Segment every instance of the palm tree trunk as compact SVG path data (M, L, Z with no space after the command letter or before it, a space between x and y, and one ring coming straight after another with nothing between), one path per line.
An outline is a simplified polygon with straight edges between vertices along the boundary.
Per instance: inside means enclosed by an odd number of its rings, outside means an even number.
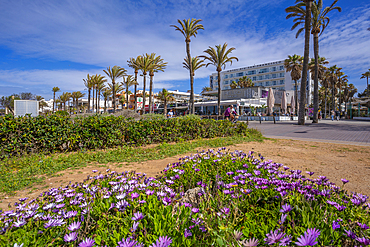
M104 112L106 112L107 104L107 99L105 97L104 102Z
M142 110L144 115L145 113L145 107L146 97L145 93L146 87L146 73L143 73L143 101Z
M191 61L190 46L190 39L187 39L185 40L186 44L186 49L187 57L189 65L190 83L191 88L190 97L190 106L191 114L194 114L195 109L194 106L194 94L193 85L194 81L193 74L193 69L191 65Z
M136 96L137 92L137 86L135 83L134 90L134 109L136 113L137 110L137 94ZM135 81L137 84L137 77L138 71L135 70Z
M88 109L90 112L90 104L91 94L91 90L89 87L88 92Z
M369 77L367 77L367 96L368 98L370 94L369 83L368 81Z
M164 100L164 115L167 116L167 102L168 101Z
M92 87L92 100L91 109L89 107L89 111L92 110L93 113L94 111L94 97L95 99L94 87Z
M220 75L221 76L220 72L221 74L221 69L219 68L217 69L218 75L218 104L217 102L218 106L218 116L222 115L221 114L220 98L221 98L221 88L220 83L221 79Z
M116 102L115 87L115 82L116 81L112 80L112 92L113 90L112 95L113 93L112 98L113 104L112 102L113 106L113 113L115 113L116 109L116 104L115 100Z
M327 88L325 88L325 108L324 119L326 119L327 109Z
M332 85L332 110L336 111L335 110L335 83L333 80Z
M300 125L304 125L305 123L305 111L306 95L307 75L308 69L309 51L310 35L311 13L311 4L313 0L304 0L306 4L305 28L305 36L304 57L303 66L302 77L300 95L301 96L300 101L300 105L298 117L298 124Z
M318 58L319 50L318 33L314 33L314 47L315 65L314 86L314 102L313 123L318 123L318 112L319 104L318 85Z
M129 98L128 95L128 88L126 84L126 109L130 109L128 107Z
M149 97L149 113L152 113L152 98L151 94L152 96L153 84L153 77L154 76L150 75L150 82Z
M55 104L56 106L55 99L55 93L54 91L53 102L53 114L55 111Z
M101 93L99 89L98 96L98 109L100 112L100 93Z
M298 115L298 89L297 80L295 80L295 114Z
M96 103L96 107L95 107L96 109L96 113L98 113L98 89L97 87L95 91L96 95L95 99Z

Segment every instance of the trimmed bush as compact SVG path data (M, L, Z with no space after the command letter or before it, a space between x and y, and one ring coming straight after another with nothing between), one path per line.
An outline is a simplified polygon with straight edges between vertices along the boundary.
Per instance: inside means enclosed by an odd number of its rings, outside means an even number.
M27 116L14 118L13 116L9 115L0 119L0 158L31 153L45 153L67 151L75 151L83 149L103 149L117 146L132 145L140 145L165 142L171 142L189 140L200 138L209 138L248 134L247 124L243 123L234 124L229 121L219 121L207 119L201 119L194 117L188 117L168 119L146 119L135 121L132 119L122 117L93 115L88 117L71 119L69 116L60 116L56 115L32 117Z

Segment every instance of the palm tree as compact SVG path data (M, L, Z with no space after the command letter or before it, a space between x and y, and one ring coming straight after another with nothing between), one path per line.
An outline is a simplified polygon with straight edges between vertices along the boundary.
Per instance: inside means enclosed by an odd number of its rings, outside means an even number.
M202 93L211 91L214 90L210 87L206 86L202 88Z
M344 72L341 72L341 69L343 68L339 68L335 65L328 68L328 74L327 74L330 85L332 89L332 110L335 110L335 100L336 90L338 87L337 82L338 84L338 77Z
M189 64L190 59L189 61L187 58L184 58L183 67L190 71L192 71L192 75L193 80L191 80L192 82L194 81L195 71L199 69L204 66L205 66L204 61L205 60L200 60L197 56L192 58L191 59L191 63ZM191 113L194 114L195 110L194 99L194 95L191 90L190 101L190 105ZM191 84L191 88L193 88L193 84Z
M232 89L236 89L238 87L238 83L234 81L232 81L230 85L231 90Z
M126 91L126 96L127 108L128 110L128 106L129 98L128 100L129 91L129 87L136 85L137 85L137 83L133 77L132 75L128 75L125 80L125 78L124 77L123 83L125 87Z
M214 47L209 47L208 49L204 51L209 56L205 55L199 56L202 58L209 61L206 65L207 68L210 65L214 65L216 68L217 73L218 71L218 115L222 114L221 113L220 101L221 97L221 84L220 86L221 78L221 74L222 68L226 68L226 63L230 62L230 65L232 65L232 60L234 60L238 61L238 57L228 57L228 55L232 53L232 51L236 49L233 47L227 49L227 43L225 42L222 46L220 45L216 45L216 49L212 48Z
M314 86L314 106L313 119L313 123L318 123L318 110L319 106L318 85L318 80L322 81L324 76L325 70L326 72L327 67L323 66L329 63L326 59L327 58L323 57L317 56L317 59L313 58L309 64L309 69L311 74L315 73ZM317 86L316 84L317 81Z
M171 27L175 27L176 30L181 32L185 38L186 45L186 49L188 64L190 64L192 60L191 58L190 47L191 37L194 36L195 38L198 33L198 30L204 30L204 28L202 24L198 24L203 20L199 19L194 19L193 17L190 21L190 19L185 19L182 21L178 19L179 26L173 25L171 25ZM193 87L194 79L192 67L189 67L190 81L191 90L190 95L190 102L193 102L193 107L194 105L194 89ZM190 113L194 114L194 107L191 108L192 112Z
M145 106L146 96L145 98L146 92L146 75L153 65L152 64L152 57L148 54L137 57L139 58L138 59L138 63L143 76L143 104L142 108L144 115L145 113Z
M74 98L75 102L75 107L78 113L79 111L79 99L85 96L85 93L83 93L79 91L75 92L72 92L72 98Z
M341 113L341 107L342 99L343 97L342 92L348 84L348 76L346 75L342 72L338 78L338 84L337 84L339 91L338 97L339 99L339 104L338 108Z
M116 108L115 99L116 101L116 93L115 86L116 80L126 75L126 71L124 68L117 66L111 67L113 68L108 67L107 70L103 70L106 74L111 80L112 84L113 102L113 112L115 112Z
M297 82L301 77L302 67L303 58L300 56L295 54L292 56L288 55L288 57L289 58L285 59L284 64L285 67L287 72L291 72L291 77L292 79L295 83L295 113L298 114L297 110L298 108L298 87ZM301 82L301 86L302 88L302 84Z
M326 118L327 108L327 102L328 90L330 86L329 75L330 77L329 72L327 67L326 69L321 80L321 84L324 89L325 87L325 94L324 98L325 102L325 109L324 118ZM330 113L330 110L329 111Z
M164 103L164 114L166 117L167 113L167 103L172 102L176 101L175 100L175 97L174 99L173 94L170 94L167 90L163 88L162 91L159 92L158 95L159 100Z
M369 86L369 82L368 82L370 75L370 68L369 71L366 72L362 74L362 75L360 79L362 79L366 78L367 80L367 88L366 86L367 94L366 94L368 98L370 94L369 93L370 89Z
M303 10L303 6L299 4L303 1L305 4L306 9L305 10L305 18L304 22L305 26L304 28L305 32L305 36L304 55L303 64L302 77L300 95L301 96L300 101L299 113L298 122L299 125L305 125L305 112L306 94L307 76L309 56L310 29L311 25L311 7L313 0L296 0L297 5L286 8L286 12L289 13L294 12L293 8L297 7L299 10L299 12ZM303 23L303 19L299 18L294 19L295 24L292 26L292 30L296 28L299 25ZM302 28L297 31L296 38L303 31ZM286 17L287 19L294 16L291 14Z
M355 93L357 93L357 88L355 88L355 86L351 83L347 85L346 86L344 89L344 102L346 103L345 106L345 112L347 112L347 103L351 100Z
M63 94L59 96L59 98L60 102L64 105L63 110L66 111L66 102L68 102L70 100L71 96L72 95L68 92L63 92L65 93L61 93Z
M89 74L87 74L87 79L83 79L85 87L88 89L88 111L90 111L90 106L91 94L91 90L93 87L91 80L91 78Z
M106 112L107 106L107 102L111 94L111 90L110 89L106 87L106 89L105 87L102 91L102 94L104 98L104 112Z
M59 92L60 90L60 88L58 87L54 87L52 88L53 94L53 112L55 112L55 100L56 92Z
M161 71L163 72L167 65L167 62L164 62L161 56L156 56L154 52L150 55L152 62L152 63L149 70L150 81L150 85L149 96L150 94L149 101L149 113L153 112L152 111L152 103L153 85L153 81L154 73L157 72Z
M251 79L246 76L242 76L244 77L238 79L237 84L237 85L241 88L253 87L254 85L254 84Z
M314 71L314 108L313 123L318 123L318 104L319 106L318 97L318 84L319 76L318 78L319 68L319 44L318 37L322 34L329 23L330 19L326 16L330 11L335 10L341 11L341 7L333 7L339 0L334 0L334 2L328 7L323 8L323 0L315 0L312 5L311 12L312 16L311 21L311 33L314 38L314 55L316 63L314 64L314 68L315 69L311 70L312 75ZM287 17L287 19L292 17L296 18L294 19L295 25L291 28L293 29L299 25L304 23L306 15L306 10L302 7L307 4L301 2L296 5L287 8L287 12L290 13ZM304 29L302 26L297 33L296 38Z
M140 68L140 63L139 65L140 57L139 55L135 60L135 58L131 58L127 61L130 68L134 69L135 77L136 85L135 83L134 90L134 107L135 113L137 110L137 85L138 87L137 79L137 75Z

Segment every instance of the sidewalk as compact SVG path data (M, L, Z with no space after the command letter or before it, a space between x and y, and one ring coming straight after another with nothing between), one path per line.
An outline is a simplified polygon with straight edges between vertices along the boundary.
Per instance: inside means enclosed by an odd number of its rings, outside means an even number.
M297 121L277 122L275 124L272 122L262 122L261 124L257 121L249 121L249 127L257 129L262 132L263 135L268 138L288 139L325 142L357 145L366 146L370 146L370 123L365 121L347 120L334 121L328 120L322 120L316 124L312 124L312 121L308 120L304 126L297 124Z

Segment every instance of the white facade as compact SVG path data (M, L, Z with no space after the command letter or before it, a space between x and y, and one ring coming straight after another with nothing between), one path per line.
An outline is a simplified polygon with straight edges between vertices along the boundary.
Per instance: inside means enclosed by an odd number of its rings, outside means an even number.
M240 77L246 76L252 80L256 86L260 86L270 88L277 90L295 90L295 83L291 77L290 72L286 72L284 65L284 60L278 61L235 69L223 71L221 73L221 90L225 90L230 89L230 85L233 81L237 81ZM313 81L309 72L308 76L309 80L307 87L308 104L311 104L313 98L312 94L313 90ZM218 73L213 73L210 77L210 86L215 92L218 88ZM301 80L297 80L298 88L298 98L299 96L300 86Z

